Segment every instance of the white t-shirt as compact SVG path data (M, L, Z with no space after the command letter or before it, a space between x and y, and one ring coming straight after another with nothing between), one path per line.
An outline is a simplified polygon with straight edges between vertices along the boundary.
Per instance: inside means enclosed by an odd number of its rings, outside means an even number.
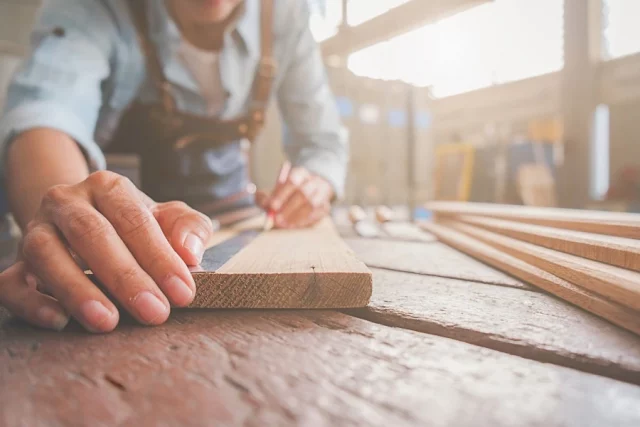
M222 110L225 100L225 92L222 86L219 65L219 52L208 51L197 48L187 41L183 39L179 49L179 54L184 63L200 87L201 93L207 104L207 113L212 116L218 115Z

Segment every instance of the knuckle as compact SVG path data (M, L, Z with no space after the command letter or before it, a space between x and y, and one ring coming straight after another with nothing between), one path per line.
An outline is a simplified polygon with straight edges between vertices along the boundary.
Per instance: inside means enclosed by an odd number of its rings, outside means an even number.
M23 255L28 259L39 259L45 251L47 251L51 243L56 237L54 232L47 227L42 225L37 225L26 233L23 239L22 247Z
M148 255L148 258L145 263L140 262L144 267L145 271L150 273L167 272L175 266L174 259L171 255L171 253L166 251L155 251L155 253ZM155 277L155 274L151 275Z
M25 234L29 233L31 230L41 224L40 221L34 219L30 221L29 221L26 226L25 229Z
M163 205L166 209L179 210L191 210L191 209L185 202L181 201L171 201L169 202L163 203Z
M132 203L133 204L124 206L118 210L115 220L116 220L121 233L125 236L129 236L136 235L148 229L154 219L150 211L143 209Z
M130 189L132 184L129 179L119 174L105 170L92 173L86 180L91 187L97 188L107 193L126 191Z
M195 211L182 214L176 223L178 225L181 227L188 228L190 232L194 233L203 239L206 239L213 231L212 221L206 216Z
M111 291L115 294L121 297L125 294L127 289L131 287L132 284L139 283L141 282L139 275L139 269L134 266L118 269L113 276L112 287Z
M72 198L70 192L70 185L55 185L47 190L43 196L42 201L42 206L57 206L64 205L70 203Z
M89 209L72 209L67 214L64 230L69 239L84 239L93 240L101 236L109 234L112 230L111 224L102 216L96 211Z
M91 174L89 176L86 180L87 183L92 186L104 187L108 186L113 183L113 181L118 175L113 172L105 170L101 170L103 171L98 171Z

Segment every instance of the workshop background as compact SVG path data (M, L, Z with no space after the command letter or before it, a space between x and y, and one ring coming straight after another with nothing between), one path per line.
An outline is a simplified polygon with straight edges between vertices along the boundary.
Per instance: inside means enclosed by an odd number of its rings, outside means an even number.
M310 26L325 56L329 76L351 145L351 164L344 204L409 206L414 212L427 200L454 200L633 211L640 211L640 24L640 0L309 0L312 12ZM0 106L7 82L28 49L29 32L40 3L36 0L0 0ZM283 131L276 109L272 109L268 126L254 151L253 174L258 187L270 187L281 162L280 137ZM135 175L135 160L114 158L111 167Z

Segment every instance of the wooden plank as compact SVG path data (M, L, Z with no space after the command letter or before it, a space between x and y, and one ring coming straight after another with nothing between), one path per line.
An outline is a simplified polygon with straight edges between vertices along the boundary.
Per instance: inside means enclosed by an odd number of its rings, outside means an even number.
M374 288L370 304L364 309L351 310L347 313L378 323L438 335L474 344L542 362L557 364L633 383L640 384L640 337L619 328L600 318L547 294L506 287L499 287L470 282L380 270L374 270Z
M517 240L462 223L451 221L443 224L476 238L526 262L550 273L620 304L635 310L640 310L640 274L613 266L548 249Z
M141 327L124 322L112 333L99 336L87 334L74 327L60 334L36 330L15 322L0 322L0 424L7 427L30 425L210 425L213 419L218 425L279 426L309 425L318 426L446 426L635 426L640 425L640 387L562 367L540 363L440 337L378 325L338 313L316 311L306 312L175 311L167 324L155 328Z
M459 216L457 220L473 225L520 240L548 248L632 270L640 271L640 240L631 239L555 228L481 217L467 216Z
M580 231L630 238L640 239L640 214L582 210L528 207L512 205L506 205L471 203L441 202L432 202L427 204L426 208L435 212L439 216L449 216L469 215L498 218L527 223Z
M226 227L214 232L206 246L210 248L226 241L245 231L253 230L258 231L262 230L265 218L264 214L260 215L254 216L234 224L232 226Z
M371 273L339 237L331 221L327 219L308 229L296 230L273 230L259 235L215 272L192 272L197 286L196 296L190 308L344 308L365 306L370 298L372 286Z
M431 243L427 244L411 242L397 242L357 238L346 238L345 242L353 249L360 260L370 267L380 268L399 271L473 281L504 286L509 286L527 289L535 289L515 279L441 243Z
M560 298L597 315L609 321L630 331L640 335L640 317L637 313L585 289L553 275L522 260L502 252L487 244L453 229L434 223L424 223L423 226L438 237L442 241L472 256L542 289Z

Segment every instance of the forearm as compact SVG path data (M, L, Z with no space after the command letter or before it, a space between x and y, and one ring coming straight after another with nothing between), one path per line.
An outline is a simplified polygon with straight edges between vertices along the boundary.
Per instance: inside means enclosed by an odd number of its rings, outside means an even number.
M20 227L24 229L27 223L32 219L40 204L42 197L50 187L60 184L75 184L84 180L89 174L88 165L82 152L76 143L66 134L57 130L41 128L28 131L18 136L9 147L6 159L6 174L5 178L10 206L13 214Z

